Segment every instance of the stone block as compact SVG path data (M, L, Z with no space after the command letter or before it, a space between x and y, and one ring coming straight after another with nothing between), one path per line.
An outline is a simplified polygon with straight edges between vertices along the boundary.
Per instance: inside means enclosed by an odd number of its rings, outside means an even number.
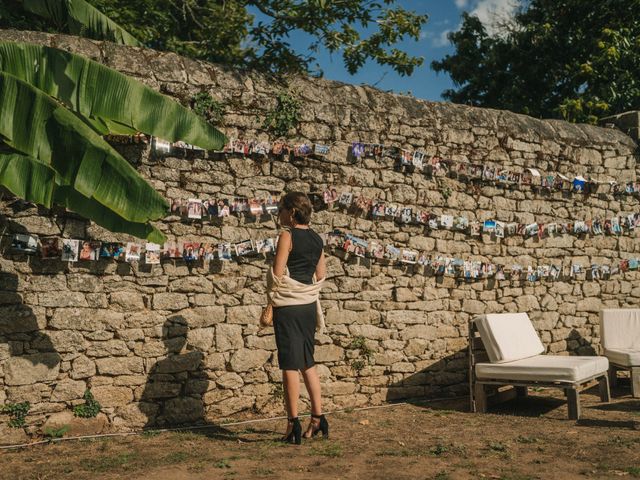
M127 356L130 352L130 350L125 342L121 340L110 340L103 342L94 342L87 348L86 355L89 357L102 357L117 356L115 357Z
M236 350L241 348L244 346L244 342L242 334L242 327L239 325L221 323L215 327L216 349L218 352L222 352L230 350Z
M115 331L121 329L124 323L124 314L110 310L82 308L57 308L52 318L49 323L49 326L59 330L67 330L94 331L104 330Z
M142 358L136 357L125 357L115 358L110 357L97 359L95 363L97 368L97 372L101 375L106 375L110 376L117 375L130 375L143 373L144 367Z
M60 353L76 352L83 351L88 343L80 332L67 330L59 330L55 331L49 331L47 334L54 350Z
M46 307L53 307L57 308L64 307L86 307L88 306L83 292L67 292L63 295L58 292L45 292L38 294L38 305Z
M321 345L315 347L314 358L316 362L335 362L340 361L344 359L344 349L336 345Z
M233 389L237 389L243 386L245 384L241 376L233 372L226 372L217 379L216 380L216 384L222 388Z
M188 299L186 295L181 293L157 293L153 295L153 308L156 310L181 310L187 308L189 305Z
M262 311L262 307L257 305L252 305L246 306L229 307L227 313L227 322L233 324L251 325L252 324L257 325Z
M169 283L169 292L192 293L199 293L210 294L213 290L212 282L206 278L200 277L189 276L187 277L181 278L174 280Z
M128 312L136 311L145 309L145 304L142 296L140 293L133 291L118 291L110 293L109 300L111 305Z
M72 364L72 368L70 372L70 377L73 379L79 379L88 378L94 376L96 372L96 367L94 361L83 355L80 355L73 360Z
M133 391L128 387L120 387L105 385L103 386L99 386L93 387L91 391L95 399L99 402L102 407L120 407L129 404L133 399Z
M214 333L214 328L212 327L210 328L202 328L190 329L187 334L187 345L192 347L203 352L206 352L213 347Z
M40 353L36 354L10 357L6 362L4 366L6 385L29 385L41 382L49 382L53 381L57 378L60 367L61 358L59 354L55 353Z
M263 350L252 350L243 348L235 352L230 359L230 364L232 371L239 372L243 372L262 367L264 366L271 356L271 352Z
M65 402L82 399L83 396L86 389L86 383L83 381L78 381L67 379L57 383L51 396L51 401L56 402Z

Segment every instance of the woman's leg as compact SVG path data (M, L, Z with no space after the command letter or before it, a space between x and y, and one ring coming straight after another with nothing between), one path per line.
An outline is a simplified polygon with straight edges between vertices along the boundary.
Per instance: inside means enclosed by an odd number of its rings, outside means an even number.
M287 412L288 418L294 418L298 416L298 403L300 391L299 380L299 374L297 370L283 370L283 383L285 398L285 405Z
M311 413L314 415L322 415L321 393L321 389L319 377L315 366L312 367L302 370L303 378L310 397L311 405Z

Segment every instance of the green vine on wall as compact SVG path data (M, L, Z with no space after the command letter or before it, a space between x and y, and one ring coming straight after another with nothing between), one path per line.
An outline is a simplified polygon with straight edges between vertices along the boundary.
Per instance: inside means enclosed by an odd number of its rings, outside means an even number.
M19 428L25 426L25 419L30 409L30 402L20 402L22 403L7 404L1 407L0 408L0 413L8 414L10 418L8 425L13 428Z
M274 109L268 112L263 124L263 128L272 132L275 136L280 137L286 136L289 131L297 126L299 121L300 102L291 93L284 91L277 93L277 103Z
M85 392L83 397L85 401L85 404L75 406L73 410L75 417L88 418L96 417L101 410L101 406L98 401L95 400L90 390L88 388Z
M219 125L223 123L224 116L226 112L225 105L212 98L208 92L204 91L192 97L191 102L194 112L206 120L213 125Z
M363 336L356 336L352 341L349 346L350 349L359 351L361 357L352 361L351 365L354 370L359 373L365 366L369 364L374 352L366 343L366 338Z

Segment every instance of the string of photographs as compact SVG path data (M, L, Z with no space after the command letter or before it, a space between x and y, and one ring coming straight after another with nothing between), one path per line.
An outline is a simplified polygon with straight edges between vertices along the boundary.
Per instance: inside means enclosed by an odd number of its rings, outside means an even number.
M532 266L525 266L518 264L504 265L453 257L405 248L400 248L391 243L386 243L376 240L368 240L337 230L326 235L326 246L336 251L341 251L349 255L389 264L407 264L422 267L424 275L449 276L469 280L478 280L492 277L498 280L520 280L524 279L528 281L576 279L608 279L612 275L631 270L639 270L640 259L624 259L615 264L605 265L593 264L586 266L576 263L569 265L555 264Z
M358 142L353 142L350 149L351 157L358 160L364 158L380 159L387 157L397 160L396 168L404 169L407 173L422 172L432 177L445 176L457 178L464 182L473 182L480 181L493 184L514 187L527 187L544 189L548 191L562 191L587 194L606 193L606 187L613 195L627 194L631 195L640 194L640 182L628 182L621 184L613 180L602 181L590 178L586 179L580 175L571 175L571 178L561 173L541 173L538 169L526 168L522 171L506 169L498 165L487 163L482 164L459 161L437 157L430 157L424 152L408 150L393 146Z
M536 236L541 239L550 236L564 234L620 235L631 234L640 224L640 212L627 214L604 219L599 218L569 222L556 222L550 223L534 222L527 224L512 222L503 222L495 220L471 221L465 216L446 214L438 214L432 213L425 209L416 209L395 203L355 195L349 191L338 194L336 188L329 188L322 193L322 200L325 208L341 208L354 215L363 215L367 218L374 220L389 220L408 225L412 224L425 226L430 230L447 229L465 233L472 236L487 234L500 238L519 235L528 238Z
M404 169L407 173L421 172L431 177L450 176L464 182L475 182L480 181L512 188L530 187L550 191L560 191L589 194L602 193L610 193L614 195L640 195L640 182L631 181L621 184L614 180L601 180L575 175L568 176L561 173L542 173L536 168L526 168L521 171L503 168L498 165L487 163L483 164L429 156L424 152L407 150L399 147L373 143L353 142L349 150L349 156L354 162L363 158L381 159L387 157L397 160L396 168ZM292 155L296 157L314 156L320 158L324 157L331 151L331 145L316 143L291 144L282 140L272 142L252 140L232 139L221 150L212 152L218 154L240 154L244 156L279 156ZM155 154L161 156L191 152L205 152L205 150L181 141L171 142L141 134L132 136L120 135L109 135L104 138L114 143L150 143Z
M264 157L273 156L288 156L305 157L309 156L324 157L330 152L331 146L329 145L317 143L300 143L292 144L282 140L271 142L265 141L234 139L230 139L220 151L212 151L216 154L239 154L245 156L260 156ZM159 156L165 156L178 153L183 154L190 152L196 152L205 153L204 149L181 141L175 142L171 142L154 137L151 137L151 143L154 153Z
M33 255L39 255L42 260L52 260L56 259L68 262L89 261L96 261L102 259L124 260L128 262L137 261L142 261L146 264L160 264L163 259L180 259L190 262L212 260L230 261L235 257L244 257L273 254L277 243L277 238L268 238L257 240L249 239L234 243L206 243L194 241L178 241L168 242L163 245L153 243L121 242L103 242L91 240L70 239L54 237L45 237L41 238L36 235L22 234L12 234L10 247L11 252Z
M351 255L391 265L400 264L415 265L423 268L422 274L437 276L450 276L467 280L479 280L492 277L498 280L510 279L527 281L577 279L607 279L622 272L638 270L640 259L624 259L615 264L605 265L593 264L586 266L576 263L569 265L559 264L525 266L518 264L504 265L452 257L400 247L377 240L367 240L338 230L322 235L327 248L333 252L340 251L347 256ZM93 241L52 237L40 238L36 235L13 234L10 247L13 252L34 255L39 253L43 260L57 259L68 262L86 262L104 259L123 260L128 262L141 261L149 265L160 264L162 260L173 260L180 259L189 262L218 260L229 261L235 258L274 254L278 238L269 238L258 240L249 239L234 243L204 243L193 241L168 242L163 246L152 243L141 244L134 242L122 243Z

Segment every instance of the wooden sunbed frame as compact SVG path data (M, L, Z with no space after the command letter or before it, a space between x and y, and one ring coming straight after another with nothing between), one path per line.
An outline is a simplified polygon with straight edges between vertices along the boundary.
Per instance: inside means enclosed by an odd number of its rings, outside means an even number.
M581 417L580 398L580 391L597 380L599 385L600 401L608 403L610 399L609 378L608 374L593 376L579 383L569 382L556 382L509 380L499 379L494 380L488 379L478 380L475 374L475 364L481 362L489 362L487 353L474 321L469 320L469 344L468 349L469 369L470 408L471 412L485 413L489 406L509 400L518 396L526 396L528 387L558 388L563 389L568 401L568 419L577 420ZM506 386L515 388L502 389Z
M609 358L609 381L611 386L615 387L617 383L617 370L626 370L630 371L630 375L631 391L632 397L636 398L640 398L640 366L626 366L611 362Z

